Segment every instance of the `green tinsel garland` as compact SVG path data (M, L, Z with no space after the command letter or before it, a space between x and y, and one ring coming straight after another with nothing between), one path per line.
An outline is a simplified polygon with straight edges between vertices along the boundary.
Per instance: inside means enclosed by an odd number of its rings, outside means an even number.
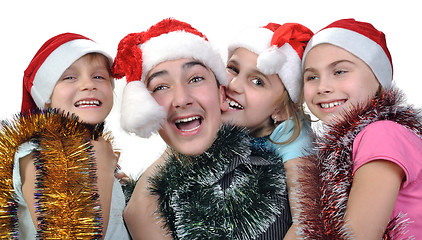
M286 186L284 168L281 160L273 153L264 149L251 151L251 138L240 128L225 125L220 129L218 137L209 150L198 156L188 156L175 153L169 155L165 164L158 170L156 175L150 179L152 193L159 196L159 212L166 220L166 225L175 239L253 239L268 229L269 225L275 221L276 217L283 208L277 200L286 196ZM223 189L219 183L225 174L230 164L236 158L244 163L235 168L232 182L228 188ZM265 163L257 166L251 163L251 155L263 158L259 160Z

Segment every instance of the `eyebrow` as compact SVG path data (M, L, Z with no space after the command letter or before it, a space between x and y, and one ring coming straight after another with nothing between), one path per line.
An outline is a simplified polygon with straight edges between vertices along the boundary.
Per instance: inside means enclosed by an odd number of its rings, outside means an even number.
M304 74L309 71L310 72L314 72L315 70L315 68L311 67L307 67L309 68L305 68L303 71L303 75Z
M193 67L197 65L199 65L208 70L209 70L207 66L201 62L199 61L189 61L191 62L187 62L182 65L182 69L187 69Z
M163 75L167 75L169 74L168 71L164 70L160 71L154 73L150 75L146 81L146 86L148 87L151 81L155 78Z
M207 66L201 62L199 61L194 61L196 60L188 62L187 62L182 65L182 69L188 69L198 65L201 66L207 70L209 70ZM167 70L163 70L154 73L150 75L146 81L146 86L148 87L150 83L154 78L159 77L165 75L169 75L168 71Z
M255 68L251 70L250 73L254 74L261 75L268 79L267 75L261 72L259 69ZM237 68L240 65L238 61L234 59L232 59L228 61L227 66L230 63L236 65Z
M238 61L235 59L230 59L227 63L227 64L230 63L237 65L239 65Z
M349 63L355 65L355 63L351 61L346 59L341 59L343 60L339 60L334 62L329 65L331 67L333 67L341 63L345 63L343 62Z

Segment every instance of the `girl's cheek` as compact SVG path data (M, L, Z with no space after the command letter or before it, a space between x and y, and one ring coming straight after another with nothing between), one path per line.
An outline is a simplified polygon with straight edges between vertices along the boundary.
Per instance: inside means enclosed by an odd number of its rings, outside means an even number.
M307 88L305 88L304 91L304 100L306 103L310 102L311 98L312 100L312 95L311 91Z

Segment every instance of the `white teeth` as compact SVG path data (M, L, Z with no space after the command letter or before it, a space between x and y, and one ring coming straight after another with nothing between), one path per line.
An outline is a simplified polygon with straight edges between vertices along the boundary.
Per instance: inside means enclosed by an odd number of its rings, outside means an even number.
M101 103L97 100L93 100L91 101L81 100L83 101L79 101L75 103L75 106L82 106L80 105L86 106L90 105L99 106L100 104Z
M179 119L175 120L175 124L176 123L188 122L193 121L201 118L199 116L196 116L192 117L183 119Z
M199 125L193 128L194 129L183 130L181 129L182 132L186 132L193 131L199 128L201 126Z
M330 108L340 105L344 103L344 101L336 101L338 102L325 103L327 104L323 103L320 104L322 108L327 109L325 108Z
M234 101L229 99L230 98L226 98L226 100L229 104L229 108L232 109L243 109L243 106L242 106L238 103Z

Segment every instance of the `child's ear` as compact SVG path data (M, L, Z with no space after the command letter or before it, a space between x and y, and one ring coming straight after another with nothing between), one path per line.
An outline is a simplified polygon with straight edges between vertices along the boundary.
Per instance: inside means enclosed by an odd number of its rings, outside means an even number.
M220 107L221 111L225 112L226 111L228 110L229 106L228 102L226 100L225 86L221 85L220 85L219 89L220 95Z
M271 116L272 119L276 122L282 122L286 120L287 120L287 113L285 109L281 109L280 107L278 108L276 108Z

